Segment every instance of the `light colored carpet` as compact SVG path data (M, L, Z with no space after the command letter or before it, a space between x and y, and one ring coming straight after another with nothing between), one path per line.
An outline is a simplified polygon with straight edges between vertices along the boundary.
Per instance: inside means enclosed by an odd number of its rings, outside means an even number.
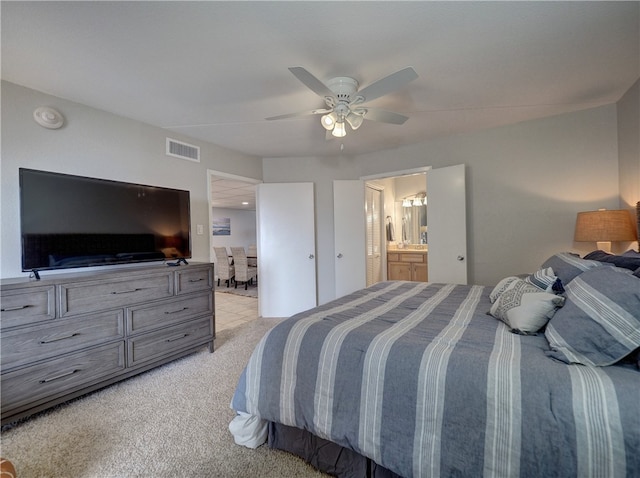
M2 456L13 461L19 477L72 477L76 478L147 477L278 477L327 477L292 455L263 446L255 450L235 445L227 427L234 414L229 405L238 378L253 348L265 332L282 319L261 319L239 327L219 332L215 342L216 351L211 355L207 349L31 418L2 433Z

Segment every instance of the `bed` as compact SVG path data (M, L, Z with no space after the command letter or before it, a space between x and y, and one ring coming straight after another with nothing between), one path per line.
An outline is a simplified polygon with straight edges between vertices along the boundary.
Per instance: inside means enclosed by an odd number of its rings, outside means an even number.
M494 287L396 281L382 282L294 316L277 325L260 341L242 375L230 406L238 413L229 427L237 443L254 448L268 440L270 446L292 452L331 475L349 477L609 477L640 476L640 254L631 251L624 255L592 259L562 252L551 257L534 274L506 278Z

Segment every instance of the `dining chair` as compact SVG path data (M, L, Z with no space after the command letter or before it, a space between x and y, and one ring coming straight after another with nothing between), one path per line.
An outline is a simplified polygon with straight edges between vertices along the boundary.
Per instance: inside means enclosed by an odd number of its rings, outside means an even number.
M247 253L248 265L251 267L257 267L257 246L254 244L248 246Z
M234 279L235 273L235 266L230 264L228 253L226 247L214 247L214 252L216 259L215 263L216 273L218 277L218 287L221 279L225 281L228 288L230 286L230 282Z
M249 266L247 256L244 247L231 247L235 270L235 288L237 288L238 282L244 282L246 291L248 287L248 284L253 282L253 279L257 277L257 267L253 267Z

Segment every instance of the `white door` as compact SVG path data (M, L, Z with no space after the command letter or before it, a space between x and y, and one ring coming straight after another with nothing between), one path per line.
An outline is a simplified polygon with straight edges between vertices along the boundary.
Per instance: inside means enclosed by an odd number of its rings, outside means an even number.
M454 166L429 170L427 174L428 254L428 276L430 282L467 284L466 200L465 181L465 164Z
M258 247L259 299L259 315L263 317L287 317L317 305L315 243L315 215L313 183L262 183L257 186L257 206L256 210Z
M364 203L365 199L364 182L360 180L335 180L333 184L334 198L334 231L335 273L335 297L338 298L366 286L366 269L365 254L363 250L365 243L365 218Z

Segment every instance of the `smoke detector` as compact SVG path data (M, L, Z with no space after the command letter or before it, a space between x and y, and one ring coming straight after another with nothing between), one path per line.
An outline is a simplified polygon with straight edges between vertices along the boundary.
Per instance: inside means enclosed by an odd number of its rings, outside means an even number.
M49 107L39 107L33 112L34 119L38 124L46 128L51 129L57 129L64 125L64 118L61 113L54 109Z

